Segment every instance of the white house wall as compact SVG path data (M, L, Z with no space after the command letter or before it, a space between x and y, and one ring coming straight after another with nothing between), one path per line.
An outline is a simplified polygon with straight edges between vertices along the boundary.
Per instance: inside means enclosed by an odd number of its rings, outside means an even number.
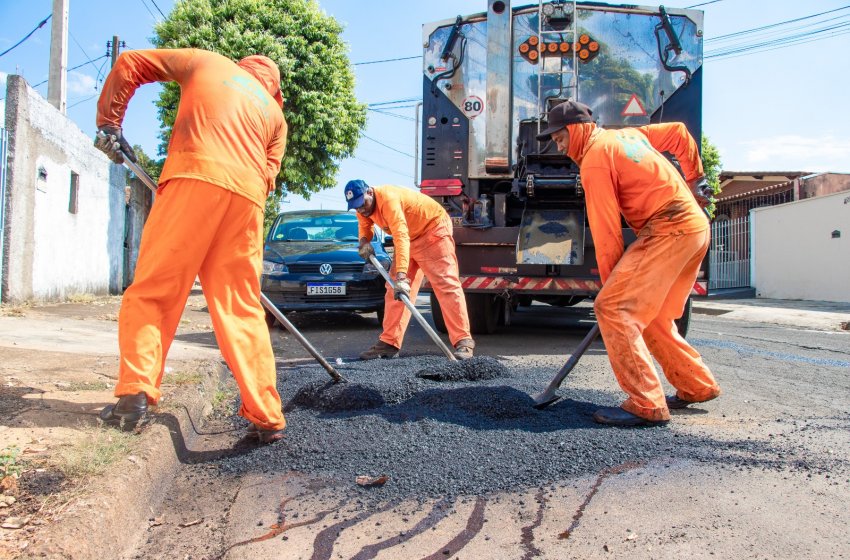
M55 299L83 293L118 293L122 286L126 172L93 147L92 140L17 76L8 76L6 125L10 135L6 246L7 253L4 257L4 300ZM79 175L77 214L69 212L72 172Z
M841 192L775 206L751 210L752 274L757 297L783 299L850 302L850 192Z

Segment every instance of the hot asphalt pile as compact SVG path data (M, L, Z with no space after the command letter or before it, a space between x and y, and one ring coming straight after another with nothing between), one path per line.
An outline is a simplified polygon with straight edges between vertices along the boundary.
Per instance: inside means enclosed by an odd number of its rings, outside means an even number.
M331 385L323 369L312 365L283 370L279 376L279 389L286 405L288 426L284 441L220 461L224 473L298 471L309 475L324 476L352 486L356 476L389 476L389 483L378 489L362 490L382 499L439 496L474 495L542 486L582 475L595 474L624 463L674 458L723 463L746 468L792 468L822 471L836 466L822 463L779 439L763 441L745 436L740 439L714 439L712 430L700 435L673 422L664 428L622 429L600 427L592 421L592 413L600 406L618 406L621 394L571 387L569 377L560 392L565 398L542 411L533 409L531 395L543 389L559 367L551 360L543 363L528 359L511 362L508 369L495 360L479 360L481 381L469 380L477 375L460 367L445 372L463 379L437 382L422 377L419 372L441 372L447 363L443 357L425 356L351 363L339 367L350 383ZM775 433L800 428L778 424ZM593 375L611 375L606 369Z

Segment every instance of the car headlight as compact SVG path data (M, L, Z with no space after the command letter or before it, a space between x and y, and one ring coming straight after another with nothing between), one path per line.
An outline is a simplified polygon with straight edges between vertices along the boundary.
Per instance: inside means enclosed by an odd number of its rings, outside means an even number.
M262 273L266 275L275 274L282 274L288 272L286 265L282 263L264 260L263 261Z
M364 265L363 274L377 274L378 272L374 265L368 262ZM385 270L389 270L391 263L390 259L379 259L380 264L382 265Z

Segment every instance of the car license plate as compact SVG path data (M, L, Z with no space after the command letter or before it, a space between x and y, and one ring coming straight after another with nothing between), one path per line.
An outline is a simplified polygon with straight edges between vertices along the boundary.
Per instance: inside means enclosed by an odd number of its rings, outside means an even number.
M328 295L346 295L346 283L307 283L307 296Z

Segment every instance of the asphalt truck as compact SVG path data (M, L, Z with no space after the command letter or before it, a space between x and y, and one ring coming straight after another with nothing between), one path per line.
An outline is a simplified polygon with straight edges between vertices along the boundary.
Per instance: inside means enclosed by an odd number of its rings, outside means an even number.
M417 182L421 192L440 202L452 218L460 271L473 333L491 333L500 325L509 325L514 310L535 301L557 306L571 306L594 296L601 287L585 209L584 193L576 164L557 151L553 141L536 141L549 109L565 99L577 100L591 106L600 126L614 128L674 121L684 122L698 143L702 135L703 12L698 10L555 0L513 8L510 1L488 0L487 11L423 25L423 90L421 128L417 127L417 154L421 162ZM445 326L437 298L431 292L431 305L436 326L445 333ZM705 294L707 279L702 271L692 293ZM684 334L690 314L690 299L678 324ZM624 236L628 244L636 236L623 222Z

